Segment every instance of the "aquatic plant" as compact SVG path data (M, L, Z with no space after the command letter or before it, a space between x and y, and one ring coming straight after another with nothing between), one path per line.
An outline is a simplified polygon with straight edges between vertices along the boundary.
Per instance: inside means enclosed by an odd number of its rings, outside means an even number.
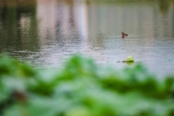
M128 56L126 60L122 62L134 62L134 58L132 56Z
M24 63L6 56L1 57L0 62L0 115L5 116L174 116L174 76L170 76L160 79L155 76L148 71L142 64L137 64L133 67L126 67L121 70L117 70L113 68L104 67L98 66L93 60L77 55L75 55L67 61L63 66L63 68L45 69L39 69L26 63Z

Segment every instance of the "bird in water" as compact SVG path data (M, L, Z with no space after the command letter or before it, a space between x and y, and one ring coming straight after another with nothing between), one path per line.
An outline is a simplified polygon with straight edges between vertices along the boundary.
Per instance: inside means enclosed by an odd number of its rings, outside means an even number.
M128 36L129 35L123 32L122 33L122 38L124 38Z

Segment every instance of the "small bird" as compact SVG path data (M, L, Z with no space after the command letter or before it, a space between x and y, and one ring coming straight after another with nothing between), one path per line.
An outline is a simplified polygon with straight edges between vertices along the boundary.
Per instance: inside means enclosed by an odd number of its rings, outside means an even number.
M122 33L122 38L126 38L125 37L129 35L123 32Z

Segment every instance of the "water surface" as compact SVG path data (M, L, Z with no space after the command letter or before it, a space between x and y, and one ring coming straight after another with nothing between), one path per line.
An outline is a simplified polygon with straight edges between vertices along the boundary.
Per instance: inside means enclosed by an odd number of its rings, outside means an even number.
M64 60L68 58L72 54L77 53L81 53L94 59L96 59L97 63L102 65L111 64L116 67L120 68L126 66L127 64L116 62L126 59L127 56L132 55L135 59L135 63L140 62L144 63L148 67L150 71L162 76L170 74L174 74L174 4L173 0L168 0L164 1L158 0L154 0L150 1L146 0L130 2L128 0L111 2L90 0L85 1L81 0L33 0L29 2L25 1L26 2L0 2L0 53L6 52L7 53L22 60L27 61L40 66L52 67L61 65ZM121 37L121 32L128 33L129 36L123 39Z

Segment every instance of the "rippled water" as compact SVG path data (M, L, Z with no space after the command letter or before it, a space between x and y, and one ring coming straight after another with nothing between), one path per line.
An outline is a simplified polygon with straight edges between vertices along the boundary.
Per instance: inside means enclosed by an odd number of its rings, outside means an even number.
M146 0L130 2L126 0L122 2L95 1L90 0L86 1L80 0L31 0L30 2L24 1L26 2L12 3L6 2L4 3L0 2L0 53L5 52L20 59L39 65L45 66L47 67L60 66L64 60L68 58L72 54L77 53L81 53L94 59L100 64L111 64L119 68L128 64L116 62L126 59L127 56L132 55L135 59L136 62L142 62L148 67L150 71L162 76L170 74L174 74L174 4L173 0L168 0L164 1L158 0L153 0L149 2ZM121 39L121 32L128 33L128 37Z

